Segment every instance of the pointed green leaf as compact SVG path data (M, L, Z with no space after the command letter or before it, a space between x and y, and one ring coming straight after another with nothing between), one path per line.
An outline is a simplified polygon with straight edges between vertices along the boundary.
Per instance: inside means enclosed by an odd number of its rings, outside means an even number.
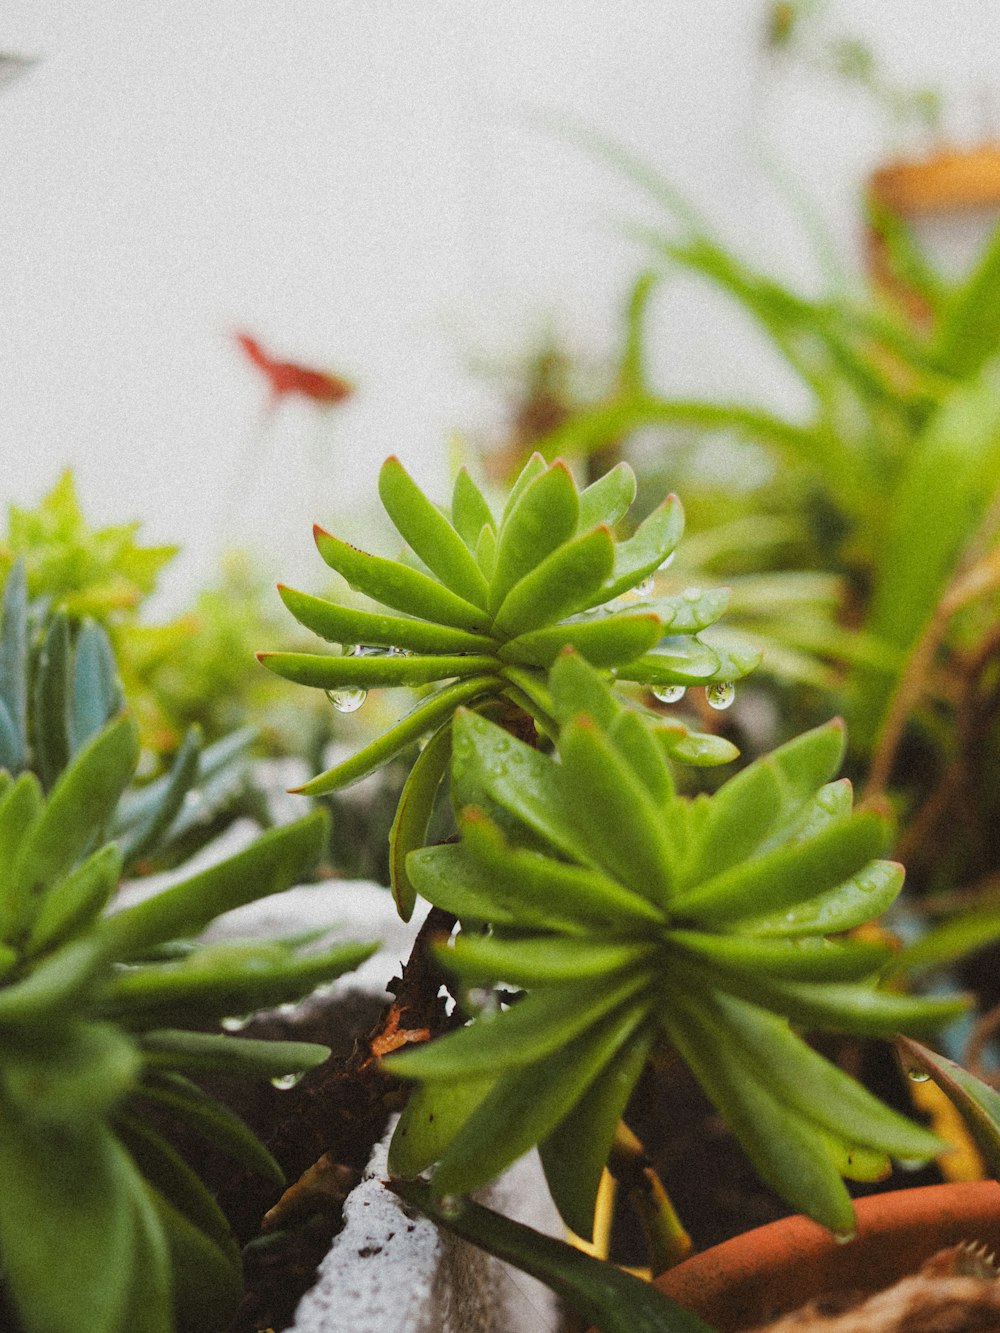
M644 1068L655 1037L655 1027L650 1023L625 1043L606 1065L576 1105L538 1146L546 1180L561 1217L575 1234L585 1240L592 1241L594 1213L599 1184L610 1153L618 1123L624 1112L630 1096Z
M666 755L680 762L695 766L711 767L729 763L739 757L739 751L736 746L725 738L711 734L694 732L681 723L674 721L655 726L654 735Z
M393 1176L414 1177L434 1164L494 1085L497 1079L491 1075L467 1083L423 1084L414 1088L401 1115L391 1141L388 1156L388 1169Z
M606 978L627 968L643 966L652 962L656 944L594 941L546 936L513 940L463 933L451 943L436 946L435 953L443 968L459 977L466 986L505 984L524 987Z
M779 912L741 917L728 923L728 928L747 935L797 937L821 934L834 934L852 929L878 917L894 902L903 885L905 869L898 863L878 859L838 886Z
M470 551L475 552L480 533L485 525L493 523L493 517L487 502L466 468L461 467L456 476L452 499L452 522Z
M571 474L564 463L558 462L541 473L526 485L506 514L500 530L495 565L490 583L489 610L495 615L513 586L576 533L579 512L579 496Z
M548 466L545 459L539 452L535 450L526 461L510 489L501 518L501 528L519 501L522 494L527 487L545 472Z
M497 806L572 858L579 859L596 868L590 856L579 857L576 831L566 814L553 761L471 710L459 709L455 717L452 772L453 798L457 804L482 806L491 810Z
M345 645L361 644L396 648L434 655L449 655L467 652L480 653L493 651L496 643L488 637L445 625L342 606L325 598L313 596L279 584L278 591L285 605L296 619L307 628L329 641Z
M181 1075L165 1073L149 1079L138 1086L131 1095L130 1102L150 1103L164 1110L219 1148L235 1161L277 1187L285 1185L285 1176L278 1162L242 1119L227 1106Z
M142 1034L141 1048L148 1065L158 1070L179 1070L194 1074L210 1072L226 1076L271 1078L301 1071L323 1063L331 1054L328 1047L314 1043L263 1040L216 1034L164 1029Z
M982 1155L988 1171L994 1179L1000 1179L1000 1093L954 1062L907 1038L897 1036L895 1044L907 1069L928 1074L945 1094L959 1113Z
M565 812L574 825L580 845L587 848L592 859L622 884L661 905L671 896L674 880L674 857L662 809L631 766L585 714L563 728L560 738L560 765L558 770Z
M100 913L117 887L121 875L122 859L116 844L109 844L99 849L44 894L24 947L25 954L31 956L48 950L89 925Z
M748 1071L697 1004L673 992L660 1017L668 1036L738 1138L763 1181L776 1190L793 1207L843 1235L854 1231L855 1223L850 1196L824 1148L824 1139L811 1120L783 1104L753 1070Z
M144 820L133 825L122 839L122 854L126 865L131 869L150 851L156 847L174 822L198 775L199 758L202 751L202 735L199 727L193 726L188 729L174 758L158 804L148 811Z
M465 1082L502 1070L544 1061L573 1038L627 1002L649 983L649 971L640 969L625 977L617 977L597 990L566 985L537 989L500 1014L481 1017L466 1027L438 1039L387 1057L383 1064L391 1072L408 1078Z
M777 848L722 871L710 879L679 893L672 907L677 914L714 925L740 919L752 913L773 912L788 908L835 887L862 870L882 851L886 837L886 821L872 812L852 816L851 820L822 830L806 842Z
M623 709L607 729L607 738L643 784L661 811L665 811L675 792L672 776L663 751L647 721L632 709Z
M117 973L101 990L95 1000L101 1013L114 1014L124 1026L180 1026L260 1010L295 1001L357 967L374 953L378 945L346 943L321 952L298 955L275 943L264 945L254 943L203 947L178 962L146 966Z
M492 579L496 561L497 547L497 541L496 530L492 523L486 523L481 530L476 544L475 553L477 563L487 580Z
M398 532L422 561L453 593L476 606L485 607L487 598L487 584L470 550L452 524L418 487L396 456L390 456L383 464L379 474L378 489L384 507Z
M597 667L610 667L629 662L652 648L662 635L663 629L659 619L655 614L623 612L600 619L589 618L554 624L517 636L499 649L500 660L548 667L566 646L575 648L584 659Z
M814 1050L792 1031L787 1021L757 1006L718 992L703 1007L708 1020L717 1025L718 1038L749 1075L763 1082L780 1101L850 1144L872 1149L906 1159L919 1158L930 1159L942 1150L941 1140L922 1126L890 1109L860 1084Z
M360 780L415 743L419 738L448 720L459 706L469 703L479 696L496 693L503 683L495 677L477 675L443 688L421 702L402 719L356 753L329 770L312 779L297 790L305 795L318 795L342 788Z
M110 641L103 627L89 620L82 627L76 639L73 667L72 699L70 713L70 739L72 753L76 752L124 708L125 702Z
M578 611L592 603L594 591L606 578L614 557L614 542L607 527L599 527L558 547L514 584L501 604L495 618L496 628L511 637L523 634Z
M418 890L409 875L407 858L412 851L425 845L429 826L442 780L449 766L452 750L452 728L450 719L435 732L421 751L413 765L401 791L389 837L390 884L400 917L406 922L411 918Z
M11 874L21 914L32 915L39 892L67 873L101 836L137 763L139 748L135 723L124 715L95 736L74 758L70 766L63 771L40 814L22 843Z
M33 826L40 816L44 800L38 779L32 771L24 772L14 783L7 785L0 800L0 939L8 938L19 919L23 906L18 889L18 882L13 876L12 872L21 848Z
M836 943L822 938L779 939L754 936L716 934L697 931L671 930L670 943L719 967L739 969L749 975L758 969L772 976L805 981L854 981L870 977L893 956L888 947L878 942L853 940Z
M479 633L489 632L489 621L483 609L459 596L429 576L397 562L367 553L318 528L314 531L316 544L325 562L345 579L352 588L391 608L432 621Z
M577 1103L585 1091L640 1025L648 1010L644 1004L624 1005L559 1045L544 1059L505 1072L451 1141L433 1176L433 1189L436 1197L465 1194L493 1179L553 1131Z
M445 678L480 676L496 671L497 658L481 655L429 656L424 655L344 656L274 652L257 654L260 663L279 676L297 683L327 690L349 687L366 689L426 685Z
M637 494L637 481L632 468L622 461L589 485L579 495L578 531L582 533L602 524L612 527L626 514Z
M642 655L615 671L618 678L652 686L681 684L688 685L708 682L719 677L720 659L711 647L695 636L672 636L663 637L653 651Z
M51 789L68 762L70 755L70 710L71 706L70 645L68 621L64 613L60 612L52 617L38 660L35 675L33 704L34 766L46 790Z
M656 572L676 547L683 533L684 516L682 507L676 495L669 495L640 525L633 537L622 543L616 545L613 568L599 594L584 604L591 605L612 600Z
M661 915L653 905L601 873L533 851L512 847L482 812L468 807L462 814L463 845L419 849L410 855L408 867L415 886L424 897L463 919L473 918L499 925L532 926L580 935L599 929L644 930L663 924Z
M565 724L581 712L590 715L606 731L624 706L605 678L601 675L576 652L564 650L553 664L549 678L549 684L554 712L559 722Z

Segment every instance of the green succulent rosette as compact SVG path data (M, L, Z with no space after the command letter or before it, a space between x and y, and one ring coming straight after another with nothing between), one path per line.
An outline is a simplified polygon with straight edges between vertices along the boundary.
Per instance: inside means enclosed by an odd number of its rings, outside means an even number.
M448 762L455 709L508 702L530 715L541 732L551 737L558 731L544 688L546 673L562 649L571 645L587 662L621 680L662 691L695 685L727 685L750 672L760 655L730 646L711 628L725 610L725 591L654 597L651 579L672 554L683 532L683 513L677 497L669 496L623 541L613 534L636 495L632 470L623 463L581 491L562 460L549 465L537 453L525 464L498 517L465 469L459 472L447 512L428 499L394 456L385 461L379 476L380 500L417 562L395 561L365 552L317 528L316 543L325 562L373 605L369 610L281 587L281 597L299 622L342 648L341 654L260 653L264 666L293 681L335 693L391 686L435 686L408 715L369 745L300 789L307 794L324 794L362 778L422 737L429 737L403 794L391 843L393 890L403 916L410 916L414 894L405 869L405 854L424 842L431 806ZM690 732L679 720L667 733L677 756L696 763L724 762L736 754L727 741Z
M888 834L882 817L853 810L850 783L835 780L845 736L837 721L806 734L742 770L711 796L680 797L674 787L662 725L623 703L578 654L568 653L552 667L549 700L561 727L555 754L546 755L471 710L456 718L452 783L462 841L412 852L409 873L421 895L458 916L462 931L437 952L479 1014L455 1033L385 1061L393 1072L419 1081L393 1138L390 1168L408 1177L436 1165L432 1181L437 1198L475 1190L537 1143L555 1201L570 1228L590 1237L597 1186L618 1121L645 1063L668 1049L681 1055L732 1128L763 1179L796 1208L842 1234L853 1229L852 1205L842 1178L879 1179L891 1158L926 1160L941 1148L933 1135L887 1107L801 1040L799 1027L873 1036L933 1028L960 1013L963 1001L901 996L877 985L889 950L845 934L885 910L902 886L903 868L880 858Z
M322 854L326 836L324 812L267 832L241 851L134 905L107 912L122 875L124 850L106 838L140 756L133 720L123 714L82 743L46 794L35 772L0 773L0 1286L24 1333L175 1333L214 1333L231 1324L243 1290L239 1246L213 1195L158 1127L172 1122L215 1145L234 1161L280 1186L283 1174L273 1157L234 1113L196 1085L199 1074L285 1078L327 1058L326 1046L245 1039L216 1030L223 1018L294 1000L364 961L374 946L353 944L315 950L295 941L200 944L196 938L216 915L304 880Z

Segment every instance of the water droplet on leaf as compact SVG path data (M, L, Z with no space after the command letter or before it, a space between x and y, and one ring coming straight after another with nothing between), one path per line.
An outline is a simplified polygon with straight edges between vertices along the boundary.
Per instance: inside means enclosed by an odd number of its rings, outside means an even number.
M651 692L656 699L663 703L668 704L677 702L685 696L687 688L683 685L673 684L671 685L655 686L651 688Z
M708 705L714 709L721 711L730 708L735 698L735 684L730 681L716 681L706 687L705 694Z
M272 1086L281 1091L291 1090L300 1082L303 1076L303 1072L296 1072L275 1077L271 1079Z
M654 591L654 580L653 575L649 575L636 584L633 591L640 597L647 597Z
M244 1029L250 1021L250 1016L228 1016L221 1019L220 1026L223 1031L230 1033L238 1032Z
M440 1199L438 1204L440 1211L445 1217L453 1219L459 1216L462 1211L463 1201L460 1196L446 1195Z
M326 690L327 696L334 708L341 713L351 713L357 711L365 702L368 692L362 688L347 687L339 689Z
M917 1066L907 1069L907 1076L911 1081L919 1083L927 1082L930 1078L930 1074L926 1069Z

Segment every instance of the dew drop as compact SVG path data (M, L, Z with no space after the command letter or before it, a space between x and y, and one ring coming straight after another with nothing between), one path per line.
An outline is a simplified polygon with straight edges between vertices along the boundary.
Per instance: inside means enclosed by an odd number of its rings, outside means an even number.
M907 1075L910 1080L917 1083L927 1082L930 1078L930 1074L927 1070L920 1067L912 1067L907 1070Z
M668 568L673 564L676 555L676 551L671 551L661 563L659 569L663 570Z
M897 1166L901 1171L911 1173L919 1170L927 1165L927 1159L921 1158L897 1158L895 1161Z
M675 703L682 699L686 693L686 687L683 685L673 684L674 685L655 686L651 688L651 692L656 699L661 702L667 704Z
M462 1211L463 1206L463 1202L460 1196L450 1195L445 1195L439 1200L438 1204L440 1211L445 1217L452 1219L457 1218Z
M334 689L326 691L327 696L334 708L341 713L352 713L358 710L363 704L367 696L367 691L363 688L349 688Z
M705 694L708 705L714 709L721 711L730 707L735 699L735 684L730 681L717 681L710 684L706 687Z
M654 576L650 574L635 585L634 592L640 597L647 597L654 591Z
M228 1033L233 1033L241 1031L247 1026L250 1021L250 1016L228 1016L221 1019L220 1024L221 1029Z
M275 1077L271 1079L272 1086L281 1091L291 1090L300 1082L303 1076L303 1072L295 1072Z

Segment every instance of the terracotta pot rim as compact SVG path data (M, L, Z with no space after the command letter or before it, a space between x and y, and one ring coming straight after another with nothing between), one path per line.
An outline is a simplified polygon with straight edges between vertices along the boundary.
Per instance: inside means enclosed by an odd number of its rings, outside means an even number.
M964 1241L985 1243L991 1249L1000 1250L1000 1183L991 1180L916 1187L867 1196L854 1202L859 1229L850 1243L838 1242L824 1227L798 1214L757 1228L695 1255L656 1280L659 1288L723 1333L751 1327L794 1309L826 1291L873 1292L916 1270L925 1259L940 1249Z

